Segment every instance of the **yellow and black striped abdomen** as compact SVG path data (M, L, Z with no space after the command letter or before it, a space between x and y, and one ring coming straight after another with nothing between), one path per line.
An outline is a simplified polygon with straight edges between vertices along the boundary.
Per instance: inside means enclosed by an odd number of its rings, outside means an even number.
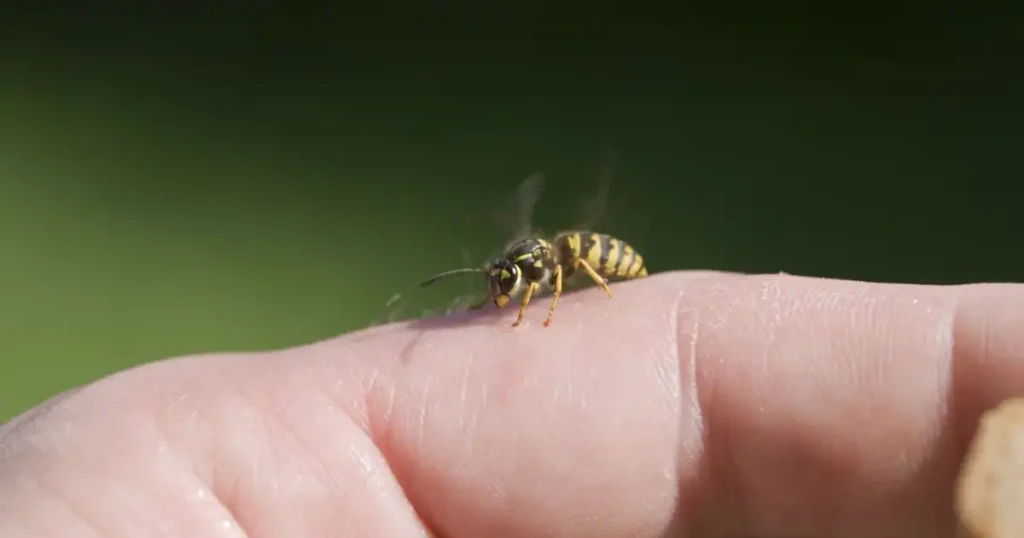
M643 257L630 245L624 241L606 234L580 231L559 233L553 241L559 262L566 278L571 277L578 268L578 260L583 260L603 277L609 280L621 280L639 278L647 276L647 271Z

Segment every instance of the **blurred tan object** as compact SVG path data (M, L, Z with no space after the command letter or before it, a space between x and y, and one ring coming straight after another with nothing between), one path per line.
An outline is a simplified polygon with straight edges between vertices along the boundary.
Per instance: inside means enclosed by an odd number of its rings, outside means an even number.
M1024 538L1024 398L1006 401L985 413L981 418L978 429L966 455L957 486L956 509L962 526L961 534L973 538Z

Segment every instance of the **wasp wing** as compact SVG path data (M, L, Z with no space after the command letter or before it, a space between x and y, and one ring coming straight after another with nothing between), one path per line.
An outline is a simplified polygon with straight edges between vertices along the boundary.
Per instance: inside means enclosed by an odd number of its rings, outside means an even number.
M600 222L606 215L608 211L608 203L611 185L614 176L617 163L617 154L612 146L606 149L604 158L597 175L598 188L595 195L584 203L577 230L596 231Z
M597 190L595 194L584 202L576 226L573 230L583 232L599 232L601 228L600 222L608 217L610 190L618 162L618 156L613 146L608 145L600 164L597 175ZM594 283L590 277L580 270L563 284L565 292L571 292L586 288L593 287Z
M537 233L534 224L534 211L543 191L545 176L540 173L533 173L520 183L515 192L513 216L510 228L511 234L508 244L531 237Z

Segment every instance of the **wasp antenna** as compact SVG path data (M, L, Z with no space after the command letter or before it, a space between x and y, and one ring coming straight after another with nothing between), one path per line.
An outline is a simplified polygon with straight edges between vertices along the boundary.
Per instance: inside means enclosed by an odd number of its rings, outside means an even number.
M479 268L460 268L443 272L431 277L425 281L421 283L421 287L425 287L433 284L440 280L453 276L475 273L483 273L485 269Z

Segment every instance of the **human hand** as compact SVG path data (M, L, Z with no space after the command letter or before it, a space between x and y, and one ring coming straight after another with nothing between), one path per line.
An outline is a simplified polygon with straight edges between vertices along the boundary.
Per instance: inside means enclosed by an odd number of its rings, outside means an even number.
M988 285L945 287L877 284L771 275L672 273L614 286L614 299L595 289L563 297L552 328L541 327L546 305L530 307L524 327L511 330L509 312L456 315L450 325L392 324L285 351L191 357L145 365L57 397L0 428L0 537L91 536L296 537L300 536L443 537L826 536L954 536L953 483L980 413L1024 389L1024 285Z

